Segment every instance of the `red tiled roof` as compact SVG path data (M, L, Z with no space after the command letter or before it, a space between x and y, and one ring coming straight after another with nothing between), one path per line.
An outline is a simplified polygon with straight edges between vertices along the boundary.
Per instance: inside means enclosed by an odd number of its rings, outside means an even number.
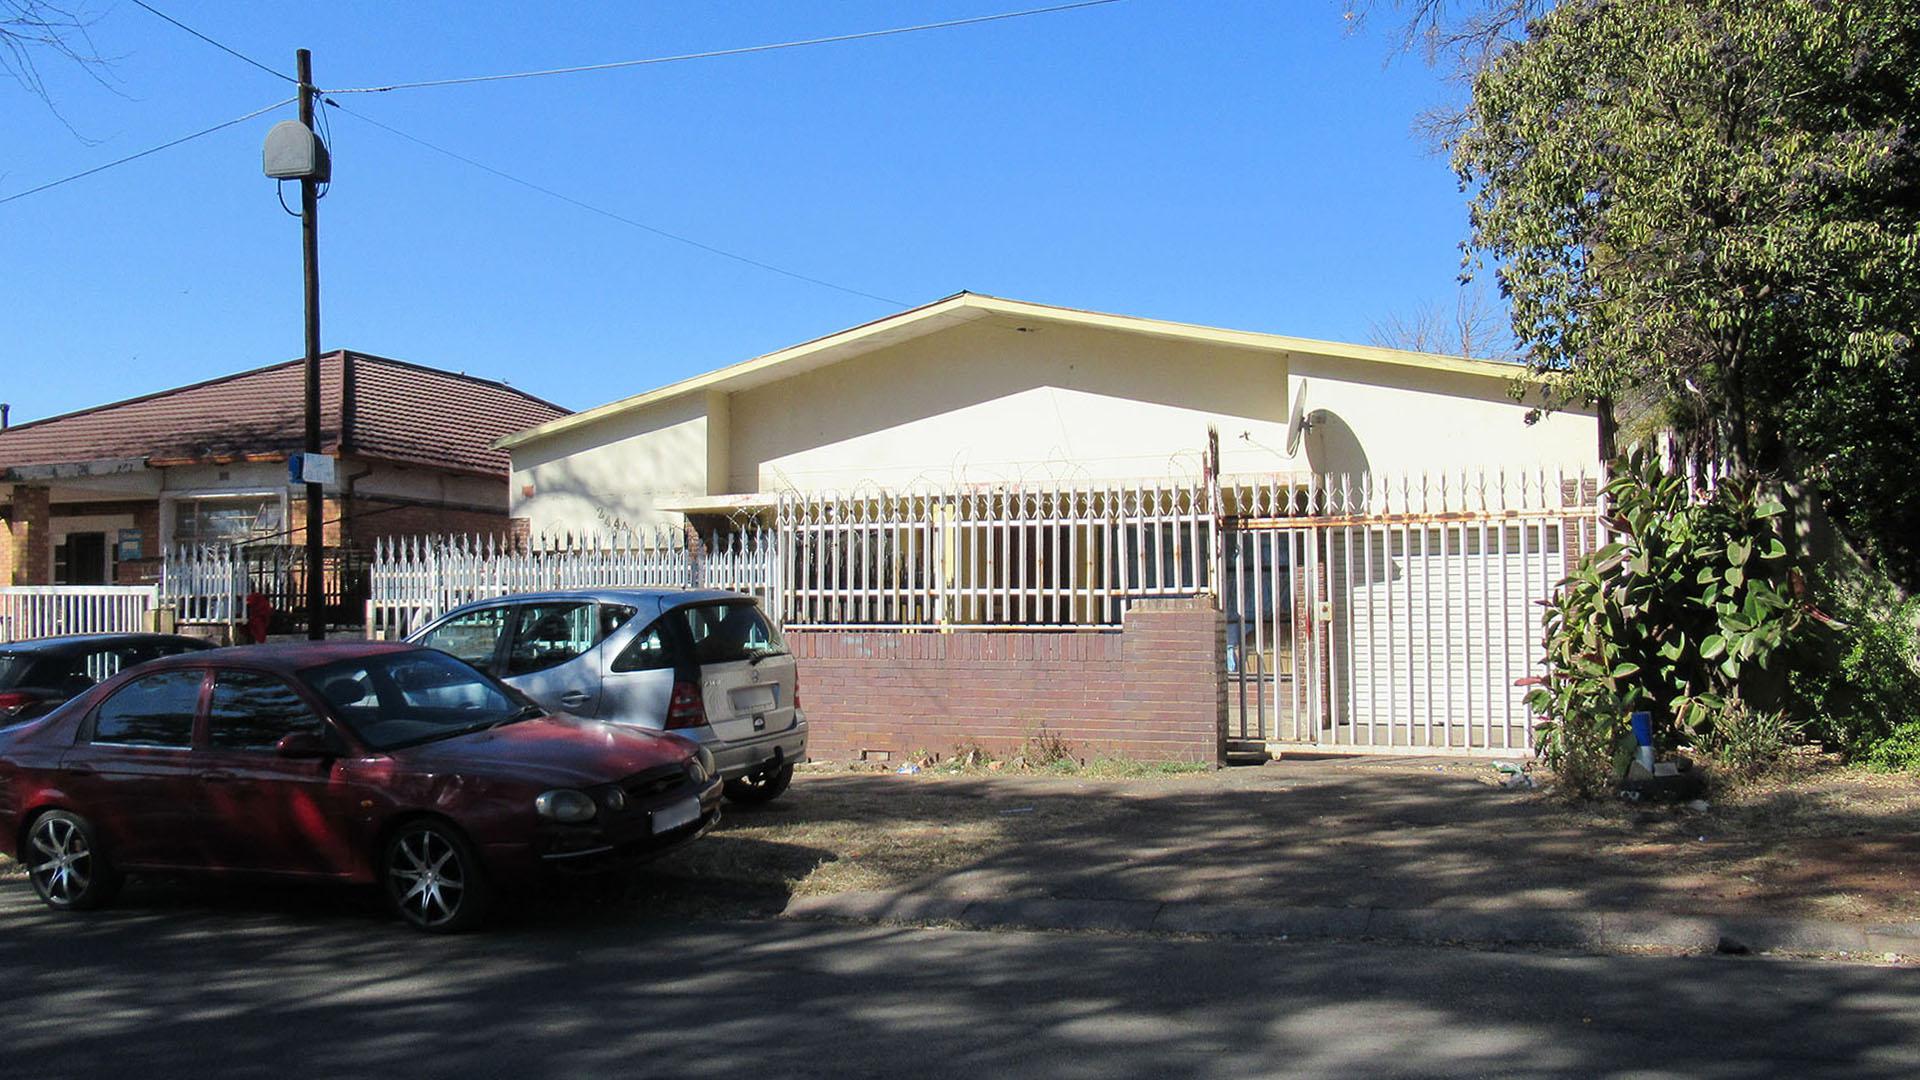
M0 434L0 468L142 458L154 465L283 457L304 447L303 361L296 360L12 427ZM501 383L358 353L336 352L321 357L321 422L323 447L332 452L505 477L509 468L507 453L489 447L505 435L566 415L566 410ZM340 437L343 411L347 419L344 446Z

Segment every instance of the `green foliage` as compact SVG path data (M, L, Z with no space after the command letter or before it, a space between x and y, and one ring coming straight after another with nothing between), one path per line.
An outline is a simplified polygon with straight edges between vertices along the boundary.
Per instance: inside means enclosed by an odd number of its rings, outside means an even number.
M1920 708L1920 598L1901 599L1882 582L1836 583L1825 590L1833 619L1822 631L1816 652L1794 670L1789 684L1796 714L1804 718L1809 734L1851 758L1873 760L1876 748L1891 738Z
M1710 745L1718 725L1722 745L1751 742L1757 735L1731 729L1760 709L1772 708L1783 679L1774 662L1793 644L1804 610L1792 595L1786 549L1775 529L1784 508L1750 481L1728 480L1703 502L1690 499L1684 482L1647 455L1636 454L1619 464L1606 490L1617 540L1582 560L1561 584L1547 610L1545 644L1548 669L1544 684L1529 694L1528 703L1541 717L1538 743L1545 758L1578 795L1594 794L1605 784L1630 712L1644 710L1654 714L1656 746L1668 749L1683 742Z
M1863 760L1869 767L1882 771L1920 771L1920 720L1910 720L1899 725L1872 745Z
M1755 709L1740 698L1732 698L1700 741L1700 748L1713 758L1726 774L1739 779L1748 779L1768 774L1783 763L1789 750L1803 741L1803 728L1791 719L1785 709Z
M1554 404L1607 395L1676 407L1725 444L1738 465L1816 480L1843 530L1901 580L1920 583L1920 487L1907 476L1920 449L1920 152L1920 11L1908 0L1563 0L1531 22L1525 39L1501 50L1475 79L1467 129L1454 143L1454 167L1470 194L1474 249L1492 260L1512 304L1515 332Z

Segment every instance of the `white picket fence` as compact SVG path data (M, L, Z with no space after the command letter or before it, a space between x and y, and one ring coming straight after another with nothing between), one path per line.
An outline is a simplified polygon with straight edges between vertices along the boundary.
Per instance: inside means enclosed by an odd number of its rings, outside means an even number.
M137 632L147 629L149 613L158 605L159 589L153 586L0 586L0 642L73 634Z
M662 528L650 532L628 531L610 535L569 537L559 547L529 548L492 536L457 536L384 540L376 546L366 624L369 638L400 638L456 606L478 600L521 593L566 589L635 587L718 588L754 594L771 613L781 609L773 536L760 530L691 541L683 528Z

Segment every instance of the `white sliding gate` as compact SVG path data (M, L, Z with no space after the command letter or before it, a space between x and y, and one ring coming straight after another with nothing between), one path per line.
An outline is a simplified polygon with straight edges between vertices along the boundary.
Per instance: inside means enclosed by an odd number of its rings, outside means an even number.
M1415 752L1496 752L1531 748L1531 721L1518 680L1538 673L1543 604L1574 559L1598 543L1592 481L1544 478L1424 491L1328 490L1284 504L1280 516L1239 518L1224 531L1222 604L1227 617L1230 736L1240 740Z

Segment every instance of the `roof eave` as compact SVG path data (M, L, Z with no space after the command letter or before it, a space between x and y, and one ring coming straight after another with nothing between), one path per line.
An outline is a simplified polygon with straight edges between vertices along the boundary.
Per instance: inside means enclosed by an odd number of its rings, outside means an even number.
M933 302L535 426L494 441L493 449L510 450L613 417L699 392L718 389L773 368L831 348L855 344L865 338L967 308L1008 317L1036 319L1128 333L1151 335L1273 353L1301 353L1507 380L1525 377L1526 368L1512 363L1237 330L1067 308L964 292Z

